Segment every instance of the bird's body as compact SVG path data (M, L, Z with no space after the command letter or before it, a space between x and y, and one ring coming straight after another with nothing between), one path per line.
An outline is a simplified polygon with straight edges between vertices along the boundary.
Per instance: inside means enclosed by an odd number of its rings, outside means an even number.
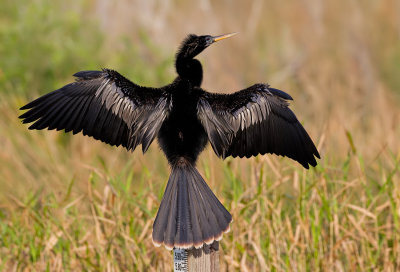
M288 94L265 84L256 84L246 89L230 94L210 93L200 88L203 75L201 63L195 57L214 42L233 35L229 34L216 37L189 35L183 42L177 54L175 64L178 76L171 84L160 88L143 87L131 82L115 71L107 69L100 71L82 71L75 74L78 80L33 101L20 109L30 109L21 116L24 123L34 122L29 129L55 129L82 133L112 145L121 145L132 151L140 144L144 153L156 137L171 166L171 174L153 226L153 242L157 245L163 244L168 248L197 248L221 238L223 233L228 231L232 217L211 191L195 167L198 156L209 141L217 155L222 158L230 156L248 157L260 154L272 153L293 158L306 168L317 165L314 156L319 158L318 152L309 136L288 106L287 100L292 99Z
M197 116L197 104L200 93L200 89L194 89L188 81L178 78L173 82L172 104L171 111L161 127L158 136L158 141L170 164L175 162L175 160L184 157L195 163L198 156L208 142L206 133Z

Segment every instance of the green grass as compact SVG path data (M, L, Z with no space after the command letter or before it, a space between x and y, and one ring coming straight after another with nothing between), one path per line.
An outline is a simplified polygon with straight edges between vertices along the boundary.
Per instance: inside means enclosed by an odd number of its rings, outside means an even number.
M390 175L377 180L359 175L346 182L342 170L330 170L321 166L306 173L292 166L280 170L281 178L267 173L252 180L256 187L240 182L241 186L235 185L241 178L228 164L223 164L226 176L219 186L218 195L233 215L232 231L222 239L223 265L253 270L264 267L279 271L289 269L310 271L323 270L333 267L347 269L355 267L363 271L377 269L384 267L393 271L398 268L398 253L399 229L397 212L399 208L398 196L393 195L393 180ZM151 226L161 198L153 193L160 189L165 176L154 176L158 184L153 190L149 188L149 174L143 174L134 179L135 174L128 164L118 176L107 176L99 168L88 176L86 192L70 192L74 186L74 179L60 188L61 194L45 193L42 187L20 199L10 197L10 204L1 209L0 231L2 239L0 243L2 265L5 270L14 267L18 270L30 269L55 271L59 269L66 270L104 270L109 266L121 271L133 269L139 270L171 267L171 254L163 248L155 249L150 242ZM247 171L254 171L255 175L268 170L262 163L246 163ZM393 172L397 171L399 161L395 160ZM159 152L152 152L149 156L157 157ZM359 161L358 157L352 156L351 161ZM97 175L97 171L101 172L104 176Z

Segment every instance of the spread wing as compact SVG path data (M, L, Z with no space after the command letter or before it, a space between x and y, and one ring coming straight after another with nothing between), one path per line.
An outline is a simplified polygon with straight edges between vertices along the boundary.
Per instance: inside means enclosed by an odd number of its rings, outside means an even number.
M264 84L257 84L232 94L214 94L203 91L200 96L197 108L198 112L198 117L207 132L209 140L216 154L223 158L230 156L248 157L260 154L273 153L294 159L308 169L308 163L314 167L317 163L314 157L321 158L312 140L289 107L287 100L293 100L290 96L284 92Z
M45 129L43 128L71 131L75 134L79 132L112 145L121 145L130 150L134 150L138 144L142 144L142 150L145 152L157 134L163 122L169 113L171 100L163 89L147 88L136 85L113 70L104 69L100 71L82 71L75 74L78 80L37 99L22 107L21 110L30 109L20 116L24 123L34 122L28 129Z

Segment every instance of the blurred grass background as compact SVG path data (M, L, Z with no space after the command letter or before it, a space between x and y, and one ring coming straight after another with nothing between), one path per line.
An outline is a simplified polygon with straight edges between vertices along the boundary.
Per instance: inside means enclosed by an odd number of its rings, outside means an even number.
M275 0L255 0L243 2L201 0L197 1L136 1L78 0L73 2L42 0L1 0L0 23L0 271L172 271L172 253L151 244L151 228L169 173L167 163L155 143L144 156L138 150L132 153L120 148L113 148L83 136L51 131L30 131L18 121L19 107L40 95L56 89L73 80L71 75L78 71L105 67L115 69L135 82L146 86L162 86L175 78L173 63L175 51L183 38L189 33L216 35L236 31L241 34L207 49L200 57L205 70L203 87L208 91L233 92L257 82L266 82L291 94L294 98L292 108L318 146L322 157L317 168L307 171L294 161L270 155L245 160L229 158L221 162L209 147L202 155L198 163L200 171L218 197L234 216L231 232L224 236L221 246L221 270L249 271L400 271L400 181L399 177L400 137L400 2L392 0L363 1Z

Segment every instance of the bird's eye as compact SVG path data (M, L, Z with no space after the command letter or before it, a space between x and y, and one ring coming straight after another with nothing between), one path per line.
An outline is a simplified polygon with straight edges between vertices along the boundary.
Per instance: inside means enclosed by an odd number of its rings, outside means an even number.
M206 36L204 40L205 45L207 46L211 45L214 41L212 36Z

